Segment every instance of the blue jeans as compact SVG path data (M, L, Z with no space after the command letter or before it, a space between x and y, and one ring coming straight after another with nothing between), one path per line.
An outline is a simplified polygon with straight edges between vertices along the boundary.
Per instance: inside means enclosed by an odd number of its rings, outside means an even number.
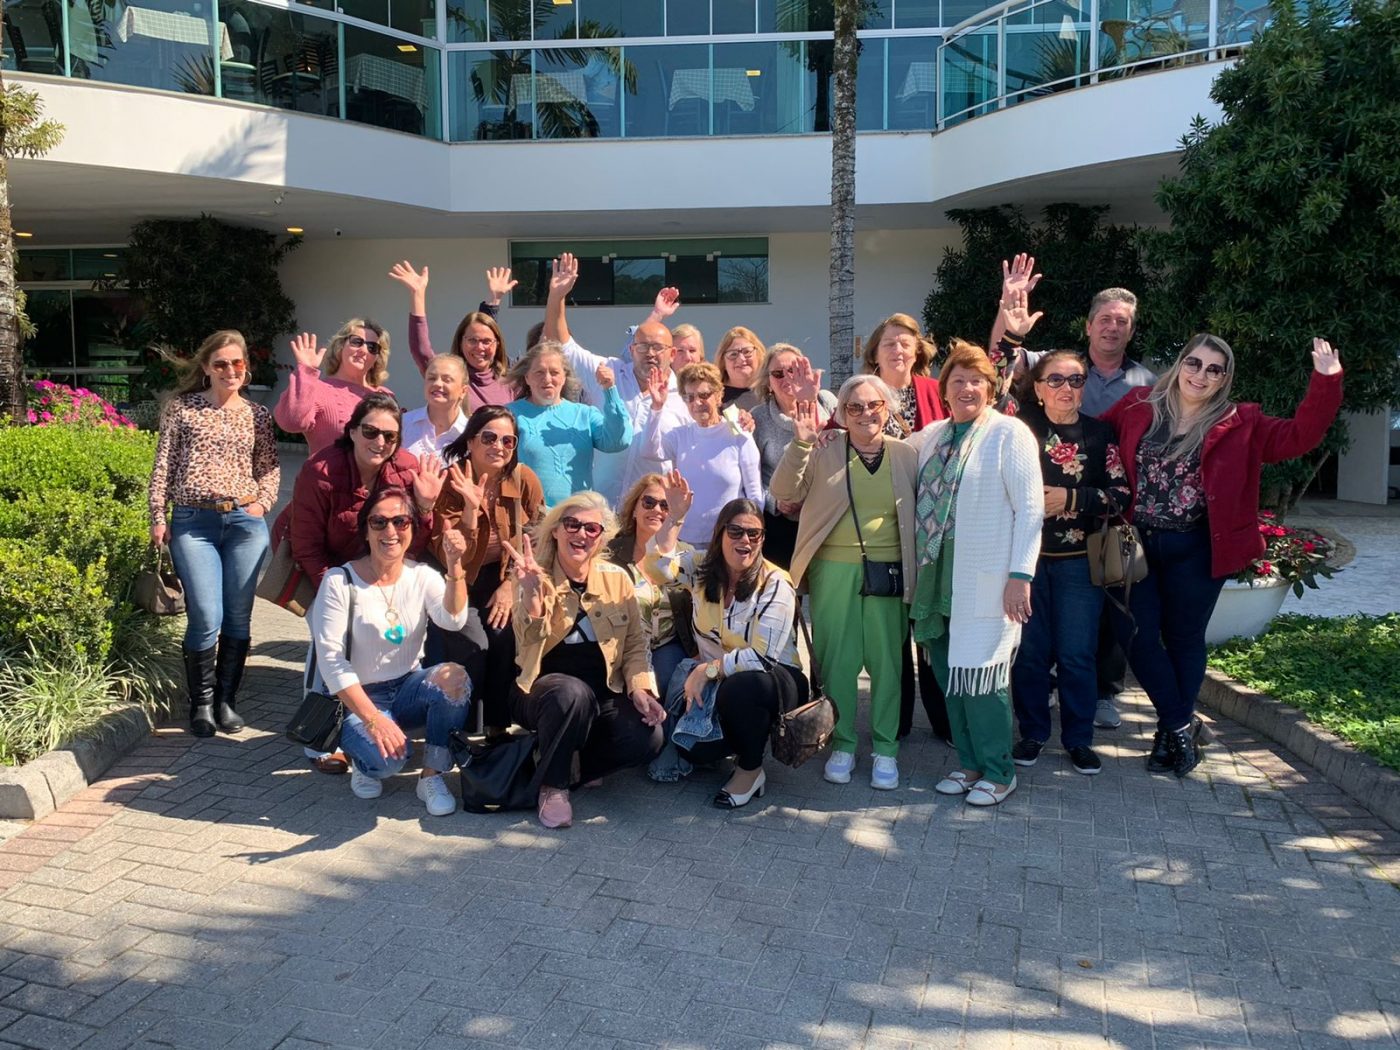
M184 640L185 649L201 652L214 647L220 634L239 640L249 639L254 592L259 574L270 544L266 518L253 515L241 508L225 512L176 505L169 520L171 555L186 596L187 624Z
M450 733L466 725L472 684L467 680L459 696L451 696L429 678L438 668L421 668L405 676L384 682L362 685L376 709L389 717L406 733L426 727L423 766L441 772L451 770L453 763L449 743ZM385 758L365 729L363 720L347 710L342 727L340 747L362 774L378 779L393 777L403 769L411 752L411 746L402 758Z
M657 684L659 698L664 702L666 698L671 678L676 669L685 658L685 651L678 639L674 638L651 651L651 661ZM666 723L666 733L669 738L670 725Z
M1097 695L1096 654L1099 622L1104 599L1102 590L1091 583L1086 557L1039 558L1031 592L1032 618L1023 626L1020 646L1012 670L1012 697L1022 739L1045 743L1051 736L1051 719L1049 703L1051 666L1058 665L1057 679L1060 702L1060 740L1065 749L1092 744Z
M1225 579L1211 576L1211 536L1205 524L1189 532L1175 532L1145 528L1141 530L1149 571L1146 578L1132 587L1129 604L1133 622L1115 608L1115 624L1133 672L1155 706L1160 730L1171 731L1189 724L1205 674L1206 658L1205 631Z

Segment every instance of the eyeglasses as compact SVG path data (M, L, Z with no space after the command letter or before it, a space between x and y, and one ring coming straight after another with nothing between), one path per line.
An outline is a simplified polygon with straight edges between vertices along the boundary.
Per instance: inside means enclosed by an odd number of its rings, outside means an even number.
M399 431L378 428L371 425L362 423L358 428L366 441L373 442L382 437L387 442L392 444L398 441Z
M673 345L659 342L633 342L633 348L644 353L660 353L664 351L673 349Z
M875 400L867 402L848 401L845 407L846 415L864 415L868 413L875 413L884 408L887 403L883 400Z
M560 524L567 534L576 534L581 532L590 539L596 539L603 533L603 527L600 523L592 522L584 522L572 516L566 516L561 519Z
M230 371L237 373L242 373L246 370L247 366L245 361L241 359L234 359L230 360L222 360L209 362L212 369L219 372Z
M483 445L489 447L494 446L499 442L503 449L509 451L516 447L518 440L516 436L507 434L501 434L483 429L476 435Z
M497 344L497 340L493 337L485 337L479 338L465 337L462 341L465 345L483 348L492 348Z
M398 515L391 517L376 515L368 517L368 527L375 532L384 531L391 523L397 531L403 531L412 527L413 519L407 515Z
M1086 376L1082 374L1065 375L1054 373L1042 377L1040 381L1044 383L1050 388L1055 389L1067 384L1073 389L1080 389L1086 384Z
M694 391L688 392L682 395L683 399L686 403L699 402L705 401L717 396L716 392L712 390L706 390L704 391Z
M771 371L767 374L770 380L782 380L790 376L796 379L796 368L790 368L784 369L780 368Z
M727 524L724 530L726 537L736 541L746 538L751 542L757 543L763 540L766 531L762 528L746 528L733 524Z
M346 339L346 345L354 349L366 349L373 355L378 355L381 347L381 343L368 341L358 336L353 336Z
M1203 370L1208 380L1213 382L1221 380L1227 373L1226 367L1214 363L1208 364L1193 356L1185 358L1181 363L1183 371L1191 375L1197 375Z
M727 360L750 359L754 358L755 354L754 348L748 347L732 348L725 351L724 356Z
M647 510L653 510L659 508L663 511L669 512L670 507L668 501L664 499L659 499L649 495L643 495L640 501L643 507Z

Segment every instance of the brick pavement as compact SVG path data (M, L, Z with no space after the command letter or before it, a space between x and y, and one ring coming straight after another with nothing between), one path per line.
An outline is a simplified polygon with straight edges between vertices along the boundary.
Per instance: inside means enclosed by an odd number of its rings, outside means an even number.
M347 778L316 775L278 734L296 694L304 625L259 602L248 690L251 727L236 737L194 741L176 728L160 732L74 801L0 846L0 1048L307 1047L956 1047L1394 1047L1400 1034L1400 839L1288 756L1223 722L1201 771L1184 782L1145 775L1139 758L1150 732L1144 700L1130 697L1121 731L1103 734L1104 774L1079 777L1052 747L1000 809L976 812L931 791L951 755L921 733L901 753L904 788L889 794L822 783L819 762L795 771L770 768L770 795L731 815L710 808L716 773L670 788L627 773L577 797L575 828L546 832L527 814L426 818L406 773L372 803L352 798Z

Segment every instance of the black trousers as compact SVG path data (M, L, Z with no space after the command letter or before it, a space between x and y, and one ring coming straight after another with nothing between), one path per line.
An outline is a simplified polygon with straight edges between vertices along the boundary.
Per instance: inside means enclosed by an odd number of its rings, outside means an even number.
M1124 690L1127 667L1126 655L1119 642L1114 620L1112 603L1105 601L1100 620L1097 654L1097 695L1099 699L1115 697Z
M783 665L777 665L770 671L743 671L722 680L716 696L716 717L723 732L723 739L701 744L685 753L689 760L697 764L714 762L732 754L739 768L750 771L761 767L770 731L784 707L783 694L794 697L790 702L794 707L806 702L809 695L809 686L805 675L795 674Z
M447 632L430 621L428 625L423 664L430 667L448 661L460 663L471 677L473 698L479 701L484 726L506 726L511 722L510 703L517 675L514 633L509 622L502 628L493 628L486 624L486 610L501 582L499 561L483 565L468 590L470 615L467 625L459 632Z
M917 661L917 685L920 698L934 735L944 742L951 742L952 736L945 695L936 675L923 650L916 644L906 644L902 656L901 700L900 717L897 738L902 739L911 733L913 719Z
M663 726L647 726L629 698L595 688L580 678L569 674L549 673L537 678L528 694L516 689L513 694L512 712L515 722L535 731L538 741L538 778L543 785L558 788L569 788L622 769L646 764L660 752L664 743Z

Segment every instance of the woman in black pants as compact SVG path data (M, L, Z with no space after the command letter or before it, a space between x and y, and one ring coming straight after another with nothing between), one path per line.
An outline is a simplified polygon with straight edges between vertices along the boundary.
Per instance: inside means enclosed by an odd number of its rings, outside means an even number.
M788 574L763 558L764 524L762 505L747 499L733 499L722 508L705 554L677 550L677 534L693 498L689 487L677 471L670 472L665 489L670 518L652 542L642 565L643 574L659 585L680 583L692 592L694 635L700 652L682 686L685 712L677 722L678 733L689 724L701 729L697 741L679 752L686 763L707 763L733 754L736 769L712 801L719 808L738 808L765 792L763 755L771 727L783 711L807 701L807 680L800 668L795 638L796 594Z
M567 827L572 821L570 788L624 768L648 763L662 749L665 712L659 701L649 657L649 644L630 573L599 556L617 524L604 496L585 490L562 499L539 524L537 549L526 533L519 548L502 543L514 569L518 598L512 614L519 675L510 707L515 721L535 731L538 739L539 821L547 828Z

